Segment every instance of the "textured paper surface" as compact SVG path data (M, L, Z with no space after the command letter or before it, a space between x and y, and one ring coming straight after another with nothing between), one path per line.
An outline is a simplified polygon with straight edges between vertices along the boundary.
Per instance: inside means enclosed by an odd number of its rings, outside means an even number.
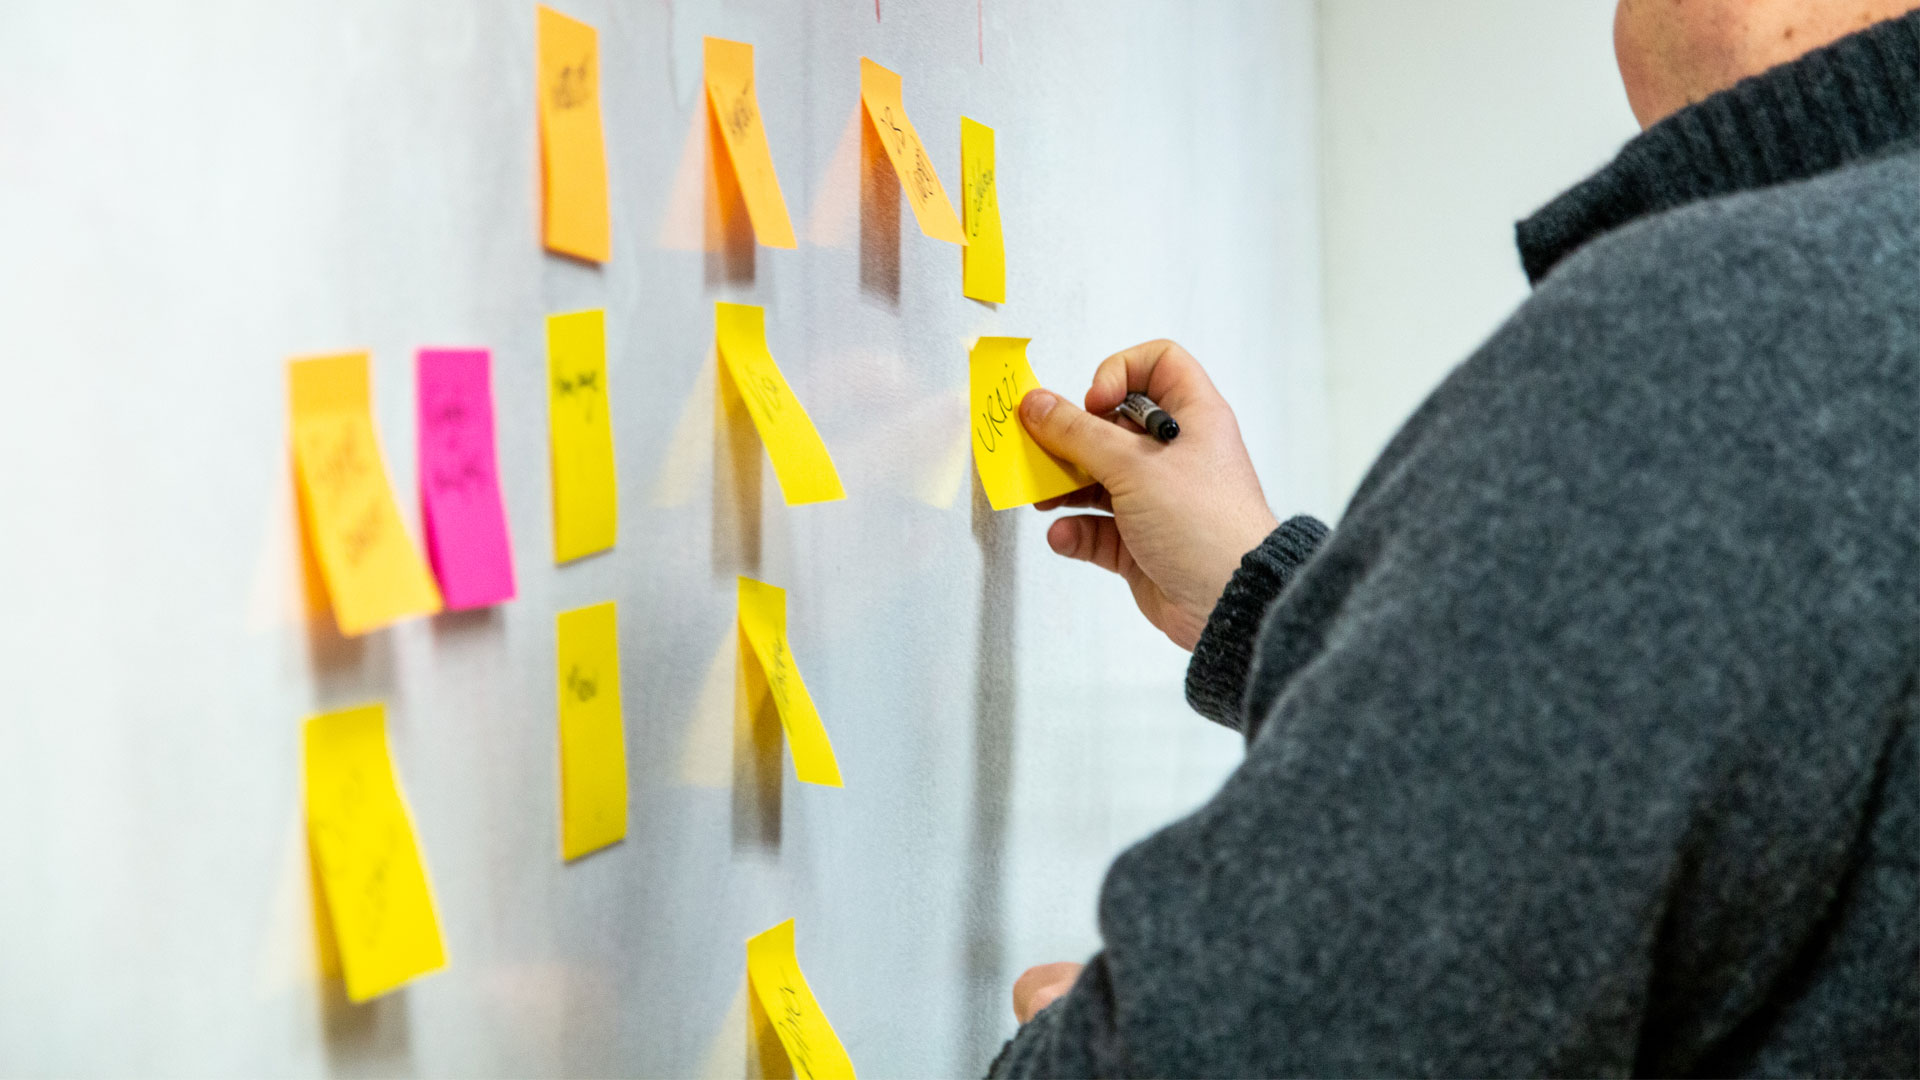
M560 613L556 617L559 739L561 767L562 857L572 859L624 839L627 827L628 783L621 694L616 605L612 601Z
M813 994L798 963L794 938L794 921L790 919L747 940L748 975L755 994L778 1037L799 1080L850 1080L856 1075L845 1050Z
M1030 338L981 337L970 354L970 416L974 461L990 504L996 511L1021 506L1077 490L1095 482L1083 470L1048 453L1034 441L1019 419L1018 410L1025 395L1039 385L1025 354Z
M921 140L904 108L901 76L863 57L861 61L861 91L863 104L905 192L921 231L929 237L959 244L968 242Z
M796 249L797 243L775 171L755 89L753 45L709 37L705 39L705 79L709 102L759 243L771 247Z
M444 967L446 960L433 902L409 813L399 791L386 740L384 705L372 704L311 717L304 726L307 825L314 861L350 999L358 1003L385 993L412 979Z
M340 634L353 637L404 618L440 611L442 599L426 563L404 528L378 445L372 421L367 352L296 359L289 366L293 450L304 530L321 572Z
M767 683L788 742L798 780L823 786L842 787L843 783L828 735L791 654L786 631L786 591L743 576L738 581L738 615L741 632Z
M537 87L543 199L543 239L547 249L598 263L610 258L611 235L607 169L600 102L600 66L596 28L540 5L537 9Z
M963 116L961 122L961 156L963 179L963 215L967 243L963 250L963 294L969 298L996 303L1005 303L1005 263L1004 242L997 192L994 130Z
M564 562L613 548L617 529L617 481L606 383L604 311L592 310L550 316L547 320L550 436L555 562Z
M421 349L417 356L418 461L425 537L429 558L449 611L479 608L513 599L515 588L510 537L498 480L490 354L486 349Z
M813 423L787 383L767 347L763 307L716 302L716 345L726 374L733 380L772 462L786 504L795 505L843 499L846 495L830 456Z

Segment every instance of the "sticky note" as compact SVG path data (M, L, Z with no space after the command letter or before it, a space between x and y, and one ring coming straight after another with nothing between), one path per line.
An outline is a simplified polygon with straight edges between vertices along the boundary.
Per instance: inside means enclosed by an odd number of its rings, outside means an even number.
M835 1080L856 1076L849 1057L813 994L798 964L794 936L794 921L790 919L747 940L747 962L749 979L755 994L772 1024L799 1080Z
M725 374L733 381L768 452L788 506L843 499L846 494L822 439L775 363L766 342L764 310L761 306L716 302L716 343Z
M511 546L498 478L489 352L484 349L421 349L417 355L418 461L425 538L428 556L449 611L483 607L512 599L515 593Z
M606 387L604 311L589 310L550 316L547 321L550 440L550 461L553 491L553 518L556 562L565 562L614 547L617 523L617 494L614 450Z
M1039 385L1026 357L1027 338L981 337L970 354L970 416L974 461L992 509L1003 510L1061 495L1094 483L1093 478L1077 467L1050 454L1034 441L1019 419L1018 408L1025 395Z
M759 243L771 247L796 249L797 243L775 172L755 90L752 45L707 36L705 40L705 81L710 105Z
M901 77L896 73L863 57L861 61L861 94L865 110L902 185L922 233L932 238L960 244L968 242L922 143L904 109Z
M742 576L738 582L738 618L740 630L772 696L792 754L797 780L826 786L844 786L828 736L792 656L786 633L786 595L783 589Z
M352 637L407 617L440 611L442 599L424 559L404 529L379 449L372 421L367 352L296 359L289 366L293 445L297 483L309 548L316 556L340 633Z
M547 249L590 261L605 262L610 256L611 235L607 169L600 103L598 46L596 29L541 5L537 9L537 96L543 194L543 239Z
M304 727L305 796L308 834L350 1001L363 1002L446 965L446 959L431 893L410 817L397 785L386 736L384 705L372 704L311 717Z
M963 181L963 214L967 244L962 250L964 295L973 299L997 303L1005 303L1005 265L1004 242L997 196L994 129L962 116L961 121L961 150Z
M563 612L556 615L558 712L561 777L562 857L570 860L621 840L626 835L628 792L615 602L608 602Z

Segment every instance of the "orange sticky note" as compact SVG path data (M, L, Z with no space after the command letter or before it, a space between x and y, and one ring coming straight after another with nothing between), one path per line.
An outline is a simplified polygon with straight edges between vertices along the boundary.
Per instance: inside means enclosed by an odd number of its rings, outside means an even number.
M628 788L615 602L608 602L559 613L556 617L559 736L561 766L562 856L569 860L617 842L626 835Z
M611 235L607 168L600 103L597 33L593 26L570 18L544 6L537 7L537 93L543 191L543 238L548 250L601 263L610 257Z
M748 980L787 1054L795 1076L801 1080L854 1080L855 1072L845 1050L811 990L798 963L792 918L747 940Z
M774 361L766 342L764 307L716 302L716 340L725 374L733 381L773 464L785 501L790 505L840 500L846 495L824 443Z
M967 240L922 142L904 109L901 76L863 56L861 63L861 95L866 112L902 185L922 232L931 238L965 245Z
M798 247L774 167L757 100L751 44L709 37L705 39L705 79L709 102L759 243L771 247L794 249Z
M362 352L293 360L289 366L293 451L306 538L318 561L340 633L351 637L411 616L441 611L442 598L424 558L404 528L376 439L370 408L368 353Z
M350 1001L361 1002L385 993L418 976L440 969L446 961L434 905L410 817L399 790L386 738L384 705L373 704L311 717L304 727L305 798L308 834L328 919L332 925Z
M963 186L963 213L967 243L963 250L963 295L973 299L997 303L1005 303L1005 253L997 191L994 129L962 116L961 121L961 147Z
M743 576L738 579L738 619L740 630L765 679L783 727L794 762L796 778L803 782L833 787L844 787L827 733L794 660L787 638L785 590Z
M550 316L547 321L551 476L553 488L553 519L556 562L565 562L614 547L617 530L617 482L610 415L608 408L604 312L598 309Z

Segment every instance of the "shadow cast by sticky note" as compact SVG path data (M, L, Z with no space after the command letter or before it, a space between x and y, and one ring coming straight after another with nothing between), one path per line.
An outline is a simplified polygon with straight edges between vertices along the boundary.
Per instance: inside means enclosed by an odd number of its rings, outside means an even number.
M844 248L851 240L852 226L860 204L863 140L861 130L867 125L864 106L856 103L845 124L818 184L805 229L807 243L817 247Z
M735 713L737 699L735 666L740 657L737 642L738 626L730 625L718 644L703 677L682 740L676 775L680 785L696 788L720 789L729 787L733 780Z
M309 847L309 874L314 916L314 940L320 984L319 1001L322 1038L330 1072L347 1074L398 1075L412 1073L411 1029L404 988L358 1005L348 1001L333 923L322 890L318 868Z
M432 633L437 640L449 643L465 639L476 639L499 635L504 627L504 617L498 605L455 611L444 611L430 618Z
M972 484L972 531L981 556L981 593L977 630L973 712L973 808L968 827L965 909L973 913L963 951L967 1022L962 1038L973 1060L989 1060L1003 1033L996 1019L1005 996L1004 947L1006 854L1012 791L1013 728L1016 705L1015 671L1017 607L1017 527L1012 514L994 512L975 472Z
M762 549L762 484L764 451L757 430L735 383L725 371L717 371L715 402L715 457L713 475L712 565L716 577L729 580L740 574L752 576L759 572ZM709 353L709 364L718 369L720 362L717 351Z
M667 448L655 477L651 506L663 509L683 507L691 503L701 483L707 479L703 474L712 461L706 450L712 443L716 412L714 401L718 368L717 362L710 362L702 366L694 384L683 401Z
M705 275L708 286L726 283L751 285L755 277L756 240L743 194L726 151L718 124L708 108L707 112L707 229Z
M862 292L884 299L890 304L899 305L901 290L900 183L872 122L862 109L861 131L861 169L859 278Z
M783 734L771 689L744 633L736 633L737 648L732 801L732 847L737 852L778 852L781 840L781 803L783 788Z

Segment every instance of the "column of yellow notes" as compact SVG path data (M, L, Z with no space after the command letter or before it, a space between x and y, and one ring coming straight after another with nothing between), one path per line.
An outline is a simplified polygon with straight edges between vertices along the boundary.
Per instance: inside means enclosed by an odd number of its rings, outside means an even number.
M559 613L556 618L557 650L558 720L561 772L561 842L563 858L570 860L624 839L627 826L628 789L615 603L609 602Z
M1052 455L1031 438L1017 414L1024 395L1039 385L1026 357L1027 338L981 337L970 352L970 422L975 465L993 510L1003 510L1061 495L1092 484L1094 479L1078 467Z
M792 754L797 780L834 788L844 786L832 746L791 653L786 632L786 595L783 589L740 576L738 584L738 620L742 636L769 688Z
M442 968L446 961L432 898L409 814L398 789L386 739L384 706L374 704L311 717L304 726L305 791L308 835L339 954L349 1000L359 1003L387 992L416 977Z
M590 310L548 317L547 323L551 470L553 490L553 519L556 562L565 562L614 547L617 524L617 493L615 463L606 383L604 311Z
M798 247L773 164L755 90L753 48L750 44L708 37L704 45L705 81L710 106L759 243L778 248Z
M749 980L785 1051L799 1080L851 1080L856 1076L845 1050L813 994L798 964L794 938L794 921L790 919L747 940L747 960Z
M1005 253L997 191L994 130L963 116L961 122L961 149L963 184L963 216L967 242L962 251L964 296L978 300L997 303L1005 302Z
M822 439L773 359L766 342L764 310L761 306L716 302L716 340L725 375L733 380L772 462L787 504L794 505L843 499L846 494Z
M548 250L602 263L610 257L610 217L607 170L600 103L597 33L595 28L540 5L537 9L537 102L543 188L543 240Z
M961 244L967 243L964 232L922 143L904 107L900 75L864 57L861 61L861 91L863 106L900 181L923 234L935 239Z
M296 359L289 366L293 452L305 533L321 572L340 633L356 636L406 617L440 611L443 600L424 558L405 530L387 476L372 422L367 352Z

